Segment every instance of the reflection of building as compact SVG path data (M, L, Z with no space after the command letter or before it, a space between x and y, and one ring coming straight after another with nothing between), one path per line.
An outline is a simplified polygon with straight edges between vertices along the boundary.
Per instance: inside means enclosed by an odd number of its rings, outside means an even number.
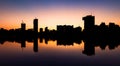
M21 25L21 30L24 31L26 30L26 24L22 22Z
M40 39L40 43L43 43L43 39L41 37Z
M48 44L49 39L47 37L45 40L45 44Z
M33 44L34 47L33 48L34 52L38 52L38 38L34 38L34 46Z
M95 55L95 48L94 43L93 45L91 41L87 41L85 42L84 43L84 49L82 53L88 55L88 56Z
M38 32L38 19L34 19L33 24L33 26L34 32Z
M25 40L22 40L21 43L21 48L23 48L24 47L25 49L26 45Z
M81 20L84 20L84 29L86 30L94 28L95 22L95 16L89 15L82 18L84 19Z
M72 45L73 47L73 41L68 39L69 40L65 39L58 39L57 41L57 45L62 45L67 46Z

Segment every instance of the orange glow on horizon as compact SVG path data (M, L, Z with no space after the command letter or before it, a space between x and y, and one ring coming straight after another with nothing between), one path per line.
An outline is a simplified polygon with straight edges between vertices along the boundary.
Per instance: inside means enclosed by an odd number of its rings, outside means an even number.
M39 20L39 28L43 28L47 26L50 29L56 29L56 25L74 25L74 27L81 26L83 29L84 23L82 19L83 16L84 18L84 16L92 14L94 17L95 15L95 24L98 25L102 22L105 22L107 24L110 22L116 22L114 23L120 25L119 21L120 23L120 21L118 12L114 13L114 14L110 12L107 11L109 10L101 9L96 9L98 8L93 9L87 8L89 9L85 8L87 9L70 8L54 8L50 9L35 9L31 11L8 11L10 12L5 11L4 13L0 14L4 16L0 16L1 20L0 18L0 28L11 29L20 28L22 20L26 23L26 27L27 29L32 28L33 28L33 20L36 16Z

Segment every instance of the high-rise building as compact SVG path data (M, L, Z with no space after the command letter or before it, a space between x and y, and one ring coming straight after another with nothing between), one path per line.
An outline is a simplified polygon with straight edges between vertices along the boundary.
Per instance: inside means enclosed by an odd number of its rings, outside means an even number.
M95 16L89 15L82 18L83 21L84 19L84 29L86 30L93 29L95 24Z
M26 25L23 21L21 24L21 30L24 31L26 30Z
M38 30L38 19L35 18L33 22L33 26L34 32L36 32L37 34Z

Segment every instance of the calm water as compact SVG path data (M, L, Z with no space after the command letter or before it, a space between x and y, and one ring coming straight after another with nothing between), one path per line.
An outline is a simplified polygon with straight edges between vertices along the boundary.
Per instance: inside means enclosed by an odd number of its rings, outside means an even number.
M85 47L83 40L80 44L74 43L72 44L74 45L59 45L58 46L57 41L48 41L46 45L46 43L44 39L43 42L40 42L39 38L38 41L31 42L33 41L14 42L5 41L4 43L0 44L0 66L7 66L5 65L12 66L43 66L81 66L89 66L87 65L94 66L120 66L120 46L119 46L114 49L110 50L108 46L104 49L106 50L100 50L102 49L98 46L94 47L95 51L92 55L88 55L83 53L84 49L84 45ZM88 52L92 53L93 52L88 50ZM35 43L39 43L37 44L39 45L35 44ZM94 49L89 49L92 50Z

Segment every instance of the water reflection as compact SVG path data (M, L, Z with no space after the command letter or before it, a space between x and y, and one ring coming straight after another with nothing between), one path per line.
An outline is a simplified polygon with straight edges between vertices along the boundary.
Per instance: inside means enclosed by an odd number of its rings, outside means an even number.
M95 55L95 47L93 42L91 41L84 41L84 49L82 53L88 55L88 56Z
M38 38L34 38L34 42L33 40L34 43L33 46L34 44L33 49L34 47L34 52L38 52Z
M119 42L105 41L101 40L98 41L96 38L96 40L90 39L89 40L87 39L81 40L74 42L71 40L70 42L70 39L63 39L53 40L55 41L48 39L40 39L35 37L34 39L24 40L25 39L10 40L6 40L0 41L0 53L1 61L0 59L1 64L8 64L8 65L9 66L9 64L17 65L22 65L22 66L27 64L28 65L40 65L47 66L51 65L56 66L66 66L64 65L75 66L73 65L77 66L90 64L94 66L99 64L103 66L102 64L106 64L109 65L113 64L113 66L117 64L119 64L120 59L119 56L120 53L119 52L120 48L117 46L119 46ZM112 43L113 46L111 47L111 43L109 42L113 42ZM101 49L104 50L106 51L101 51ZM114 49L114 51L112 50L111 49L111 48ZM116 48L117 47L119 48ZM115 62L112 62L113 61ZM20 62L22 63L19 63ZM110 63L111 62L113 63Z
M1 40L0 43L1 45L5 44L3 43L7 41L12 42L16 42L21 44L21 48L26 48L26 40L28 42L32 42L33 44L33 50L34 52L38 52L39 51L38 48L39 47L38 44L46 42L44 43L49 45L49 41L53 41L52 42L56 41L56 44L54 45L59 46L73 46L74 48L74 43L78 44L79 46L82 42L83 40L84 46L83 45L84 50L83 48L82 53L88 56L92 56L95 55L95 47L99 47L102 49L100 50L105 50L106 46L107 48L107 45L110 50L117 48L120 44L120 43L118 40L114 40L113 39L111 40L110 40L106 39L108 40L102 39L97 40L99 39L91 39L93 38L87 39L74 41L72 38L72 40L70 39L63 39L51 40L47 38L47 39L40 38L34 37L33 39L29 39L27 40L23 38L21 39L12 40L14 39L6 40ZM38 40L39 38L39 42Z

